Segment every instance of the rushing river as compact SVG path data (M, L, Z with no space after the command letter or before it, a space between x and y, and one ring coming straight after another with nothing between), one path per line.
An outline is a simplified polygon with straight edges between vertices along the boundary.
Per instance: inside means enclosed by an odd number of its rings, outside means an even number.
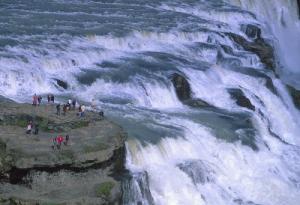
M28 101L33 93L45 94L50 92L62 97L74 94L80 101L89 102L94 98L98 106L111 118L123 126L128 134L126 164L129 174L123 183L123 205L296 205L300 204L300 115L285 86L285 82L300 89L300 27L297 0L195 0L43 0L0 0L0 94L19 101ZM275 73L262 62L259 56L239 45L227 34L232 33L242 36L249 41L254 40L245 35L244 25L254 25L262 30L262 37L273 46L276 60ZM187 106L179 100L171 80L174 72L186 77L190 85L193 98L202 99L211 106L198 108ZM256 109L249 109L239 106L230 94L230 90L240 90ZM63 89L56 80L67 82L69 88ZM266 85L271 81L273 90Z

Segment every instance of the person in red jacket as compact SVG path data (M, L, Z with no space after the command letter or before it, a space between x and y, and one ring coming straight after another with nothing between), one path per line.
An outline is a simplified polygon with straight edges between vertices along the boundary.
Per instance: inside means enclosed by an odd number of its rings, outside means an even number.
M58 135L60 136L57 136L56 140L57 142L58 148L59 150L62 143L63 143L64 139L62 135Z

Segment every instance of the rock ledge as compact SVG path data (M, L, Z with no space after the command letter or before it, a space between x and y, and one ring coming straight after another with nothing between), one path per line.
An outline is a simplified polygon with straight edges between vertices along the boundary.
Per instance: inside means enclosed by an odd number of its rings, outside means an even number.
M37 107L27 104L20 104L4 100L0 100L0 204L17 204L21 205L54 204L119 204L121 197L121 192L120 175L123 171L124 157L124 148L125 134L121 127L93 112L86 112L85 116L80 118L76 115L76 111L70 111L64 116L59 116L55 114L55 105L42 105ZM68 134L70 138L68 145L62 145L60 149L52 149L52 138L60 134L64 136ZM25 133L27 123L31 120L39 125L39 131L38 135L30 134Z

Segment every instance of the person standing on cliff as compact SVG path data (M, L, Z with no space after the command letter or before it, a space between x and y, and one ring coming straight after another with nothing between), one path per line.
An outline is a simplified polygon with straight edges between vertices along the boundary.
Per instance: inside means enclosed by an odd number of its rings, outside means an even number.
M59 137L58 135L56 139L57 143L57 148L60 149L61 145L64 140L63 136L61 135L59 135Z
M42 96L39 95L37 99L38 101L38 105L40 105L42 100Z
M33 96L33 104L31 105L36 106L37 105L38 99L37 95L35 93Z
M80 117L83 117L85 113L85 105L83 105L82 104L81 109Z
M76 99L74 99L76 98L72 99L72 106L73 110L75 110L76 104Z
M52 93L51 97L51 101L54 105L54 95Z
M65 138L64 145L67 146L68 144L69 139L69 135L66 135Z
M60 109L61 111L60 104L57 104L56 107L56 112L57 110L56 114L59 115L60 115Z

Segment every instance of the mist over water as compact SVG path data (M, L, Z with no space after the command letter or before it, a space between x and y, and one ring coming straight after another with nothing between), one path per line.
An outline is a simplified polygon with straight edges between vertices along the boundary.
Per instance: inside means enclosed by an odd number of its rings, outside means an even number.
M287 83L298 86L299 76L289 73L299 73L299 23L296 1L270 1L200 0L164 1L112 0L87 1L79 0L27 1L1 0L0 8L0 94L22 102L28 102L33 93L45 94L50 92L62 98L73 94L82 102L89 103L95 98L100 109L104 109L106 115L123 126L129 137L126 143L127 153L126 166L130 173L123 183L123 204L166 205L298 205L300 200L300 132L299 111L295 107L285 85ZM250 24L261 28L263 38L273 46L278 65L275 69L279 77L263 63L257 54L246 50L231 39L228 33L237 34L252 42L242 28ZM172 82L173 73L178 73L185 77L191 86L192 98L204 100L211 106L198 108L188 106L179 100ZM230 91L241 91L256 109L251 109L239 106ZM68 83L68 89L62 88L56 80Z

